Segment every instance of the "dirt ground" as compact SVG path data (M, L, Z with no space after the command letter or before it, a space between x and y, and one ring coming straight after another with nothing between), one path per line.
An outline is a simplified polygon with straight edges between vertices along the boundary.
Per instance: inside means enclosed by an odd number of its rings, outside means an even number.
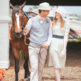
M67 56L66 67L62 69L61 76L61 81L81 81L81 43L69 43L67 47ZM14 70L14 61L11 57L10 55L10 62L11 60L10 67L7 71L6 69L4 79L3 81L15 81L15 77L14 73L15 75ZM52 67L46 67L44 68L43 77L43 81L54 81L55 77L54 72L54 68ZM24 79L24 70L22 66L23 63L21 61L21 63L20 66L21 64L20 68L19 77L19 81L26 81L22 79Z

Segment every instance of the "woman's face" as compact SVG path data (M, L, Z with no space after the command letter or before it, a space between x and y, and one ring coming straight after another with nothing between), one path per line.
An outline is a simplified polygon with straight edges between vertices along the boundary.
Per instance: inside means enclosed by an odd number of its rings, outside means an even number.
M61 17L62 17L60 13L56 12L55 11L55 16L57 20L61 19Z

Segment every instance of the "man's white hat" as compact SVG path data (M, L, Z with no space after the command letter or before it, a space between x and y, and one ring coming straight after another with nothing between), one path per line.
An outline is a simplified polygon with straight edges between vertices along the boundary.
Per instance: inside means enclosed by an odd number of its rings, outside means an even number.
M44 3L40 3L39 6L39 10L51 10L50 4L46 2L42 2Z

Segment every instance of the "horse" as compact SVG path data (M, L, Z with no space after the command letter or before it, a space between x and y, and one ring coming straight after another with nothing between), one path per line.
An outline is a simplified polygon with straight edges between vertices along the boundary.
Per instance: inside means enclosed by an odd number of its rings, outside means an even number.
M28 19L27 15L26 17L27 14L25 15L22 9L23 8L25 4L24 4L20 6L13 6L10 2L10 6L12 9L12 24L9 30L9 34L11 38L10 41L14 55L15 59L15 81L18 81L18 77L19 67L20 54L20 50L23 50L24 54L24 58L25 60L24 65L25 73L24 78L27 78L28 79L30 75L30 74L28 63L29 59L28 56L29 58L28 53L28 45L26 45L24 40L28 39L27 40L28 44L29 43L29 39L27 38L29 38L29 34L26 36L23 35L23 31L25 26L26 26Z

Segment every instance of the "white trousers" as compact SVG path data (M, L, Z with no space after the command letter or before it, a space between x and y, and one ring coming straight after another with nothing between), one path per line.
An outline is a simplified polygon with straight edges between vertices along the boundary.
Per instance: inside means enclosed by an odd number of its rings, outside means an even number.
M46 59L47 53L47 49L43 48L41 48L33 47L29 46L29 57L31 68L30 81L42 81L42 75L44 66Z

